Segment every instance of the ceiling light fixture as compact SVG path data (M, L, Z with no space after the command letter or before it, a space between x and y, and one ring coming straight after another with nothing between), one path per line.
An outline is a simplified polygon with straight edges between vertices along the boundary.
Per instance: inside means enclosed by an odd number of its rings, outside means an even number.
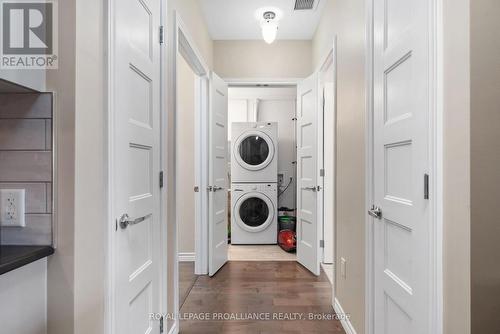
M272 11L266 11L263 15L263 20L261 23L262 34L263 38L266 43L271 44L275 41L277 34L278 27L278 23L276 19L276 13Z

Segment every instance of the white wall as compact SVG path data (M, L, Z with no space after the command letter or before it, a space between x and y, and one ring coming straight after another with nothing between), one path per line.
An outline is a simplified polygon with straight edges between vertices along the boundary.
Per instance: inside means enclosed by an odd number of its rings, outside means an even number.
M295 123L293 120L296 114L296 88L240 88L234 87L229 89L229 120L232 122L278 122L279 143L278 148L278 173L284 173L284 185L287 186L290 176L294 179L285 193L280 197L278 206L285 206L291 208L295 208L296 202L295 196L296 182L296 171L295 164L291 164L296 160L295 127ZM257 114L253 109L255 104L257 104Z
M311 46L311 41L294 41L278 40L270 45L262 41L243 40L245 41L214 41L214 69L217 74L224 78L303 78L308 76L312 73Z
M195 195L193 191L195 184L195 109L195 74L180 54L177 68L178 86L183 88L178 91L178 96L177 139L177 157L180 167L177 172L177 200L183 204L178 206L178 249L179 253L194 253L195 249Z
M42 259L0 276L0 330L2 333L23 334L47 334L47 259Z

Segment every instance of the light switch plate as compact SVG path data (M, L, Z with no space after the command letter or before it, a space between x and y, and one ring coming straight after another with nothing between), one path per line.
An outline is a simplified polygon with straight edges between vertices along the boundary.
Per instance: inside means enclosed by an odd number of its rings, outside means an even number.
M346 259L342 257L341 256L340 273L342 278L345 279L346 279Z
M7 227L25 227L25 189L0 189L0 226Z

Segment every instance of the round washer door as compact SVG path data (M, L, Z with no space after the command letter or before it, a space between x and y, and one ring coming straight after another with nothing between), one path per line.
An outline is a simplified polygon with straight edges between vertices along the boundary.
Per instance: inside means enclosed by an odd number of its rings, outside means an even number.
M260 232L266 229L273 221L275 208L271 200L264 194L257 192L252 192L244 195L239 198L234 208L234 214L237 224L243 229L249 232Z
M252 130L254 131L248 131L241 135L237 140L234 147L234 156L239 165L248 170L254 171L263 169L270 164L274 157L275 150L274 145L270 137L266 134L260 131Z

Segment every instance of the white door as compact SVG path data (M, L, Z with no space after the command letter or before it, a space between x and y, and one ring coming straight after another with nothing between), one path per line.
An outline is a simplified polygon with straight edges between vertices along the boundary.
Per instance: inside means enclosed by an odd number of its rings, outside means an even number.
M113 2L113 10L114 23L112 37L112 78L113 90L110 97L113 105L113 117L110 121L113 126L111 176L113 185L112 194L112 211L116 221L113 244L113 284L114 288L113 333L127 334L150 333L160 333L159 322L150 320L149 313L160 312L160 216L160 192L159 181L160 159L160 49L159 41L160 9L160 0L121 0Z
M371 214L381 218L373 218L374 230L374 317L376 334L429 334L430 314L430 287L429 249L431 244L429 238L429 204L427 199L425 181L429 163L428 139L429 107L429 0L374 0L374 139L374 204L381 210L371 210Z
M227 163L227 147L228 91L228 87L226 83L214 73L211 73L210 86L209 134L209 275L212 276L227 262L228 256L228 213L227 209L228 197L227 182L228 184Z
M319 161L318 139L320 134L318 130L318 116L320 112L319 104L318 85L318 75L314 74L299 84L297 88L297 209L297 261L316 275L320 275L320 236L322 233L322 227L319 222L321 209L319 197L319 191L321 191L319 184Z

